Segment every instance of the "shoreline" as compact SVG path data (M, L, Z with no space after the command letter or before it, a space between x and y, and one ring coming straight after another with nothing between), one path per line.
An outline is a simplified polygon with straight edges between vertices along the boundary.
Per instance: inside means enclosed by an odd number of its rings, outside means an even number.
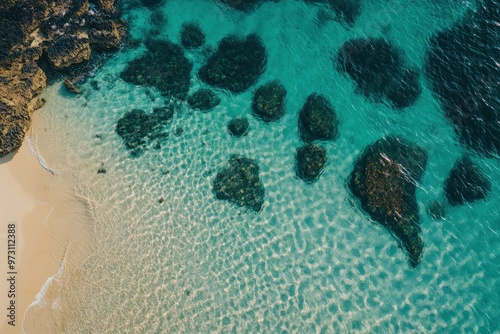
M7 276L7 225L14 223L16 227L16 247L14 256L15 262L15 298L7 298L9 288L7 278L0 280L0 304L5 311L11 300L15 300L15 327L8 324L9 318L3 314L0 330L3 333L21 333L26 310L31 304L49 277L55 274L58 270L63 253L61 253L62 246L49 231L47 221L53 209L45 197L51 184L53 176L42 168L35 156L29 150L26 138L19 150L0 159L0 176L3 188L8 190L0 193L0 198L2 205L2 221L0 235L0 240L2 259L3 274Z

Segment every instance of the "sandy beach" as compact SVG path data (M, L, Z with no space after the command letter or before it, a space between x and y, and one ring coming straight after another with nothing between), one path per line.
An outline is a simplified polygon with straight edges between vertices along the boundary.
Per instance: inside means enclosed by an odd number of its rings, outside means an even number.
M7 155L0 160L0 178L2 182L2 191L0 192L1 210L0 252L4 263L1 264L3 277L0 281L0 304L3 311L0 333L22 333L22 324L26 308L35 300L35 296L48 278L57 272L64 250L63 246L50 234L46 221L53 209L46 199L47 191L51 185L52 175L41 167L37 159L30 153L26 140L16 153ZM7 261L8 224L15 224L15 253L11 253L14 262L12 271L9 267ZM15 301L15 318L7 318L7 307L11 306L11 301ZM8 297L11 286L7 280L15 276L15 296ZM7 323L14 320L15 327ZM12 276L7 272L16 272Z

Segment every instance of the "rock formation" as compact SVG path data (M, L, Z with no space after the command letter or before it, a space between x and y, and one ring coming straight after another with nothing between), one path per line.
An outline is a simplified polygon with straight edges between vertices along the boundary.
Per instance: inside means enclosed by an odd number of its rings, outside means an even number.
M235 118L231 120L228 124L228 129L231 135L235 137L240 137L246 135L248 132L249 127L249 123L248 119L244 117L239 117L241 118Z
M364 211L369 214L371 218L379 223L391 232L398 240L401 246L407 254L411 265L415 268L420 262L424 244L419 235L420 230L418 205L416 199L416 184L421 181L427 161L427 153L420 147L399 137L393 136L388 136L368 146L356 161L352 172L349 177L348 185L353 195L358 198Z
M308 96L304 105L300 111L298 122L299 133L302 139L306 142L310 142L316 140L330 140L335 139L338 135L339 122L332 106L328 100L322 95L312 94Z
M419 81L419 72L415 69L407 66L403 51L395 47L385 39L379 38L357 38L346 42L341 48L338 54L337 61L337 68L340 72L348 75L355 83L359 92L374 101L379 102L386 101L397 109L401 109L413 105L421 94L421 87Z
M491 184L490 182L480 167L474 163L472 161L469 157L465 156L458 160L451 170L444 184L444 189L446 197L450 204L455 206L482 200L486 198L491 189Z
M210 89L199 89L193 93L188 97L187 102L192 108L197 109L204 111L210 110L220 104L221 99Z
M46 75L38 64L47 62L57 70L71 69L74 64L87 61L90 57L93 48L107 49L112 46L116 47L125 33L125 22L114 17L114 0L97 0L98 7L91 12L88 0L49 1L45 0L0 1L0 140L0 157L13 151L20 146L29 127L33 110L42 106L44 101L35 97L46 87ZM97 36L105 25L113 27L113 43L103 43Z
M226 37L221 40L215 53L210 56L206 63L199 71L198 75L202 81L210 85L222 88L227 89L234 93L240 93L246 90L256 82L259 77L264 71L267 61L266 50L261 38L254 33L243 38L232 35Z
M499 22L500 18L500 2L493 0L478 1L476 10L468 12L464 19L432 37L426 60L426 75L433 90L441 103L444 114L454 126L455 130L463 144L487 156L500 154L500 78L500 59L497 42L500 38Z
M234 155L230 157L228 165L218 173L214 181L213 188L217 198L223 200L227 200L240 206L244 206L257 212L261 210L264 200L265 191L262 183L259 179L259 165L253 160L240 155Z
M254 115L266 122L278 121L285 113L285 101L287 92L283 84L278 80L273 80L257 88L253 95L252 108Z
M129 62L124 70L121 74L121 78L125 81L137 85L144 85L156 87L163 95L175 97L181 99L186 99L189 90L190 80L190 76L193 65L185 56L184 52L180 46L168 40L149 40L146 42L147 52L135 59Z
M190 22L183 25L181 29L181 42L182 46L188 49L192 49L200 47L205 43L205 36L203 32L198 24L193 22Z
M308 144L297 149L296 156L296 173L298 177L309 183L315 182L322 172L327 160L325 148L318 144Z

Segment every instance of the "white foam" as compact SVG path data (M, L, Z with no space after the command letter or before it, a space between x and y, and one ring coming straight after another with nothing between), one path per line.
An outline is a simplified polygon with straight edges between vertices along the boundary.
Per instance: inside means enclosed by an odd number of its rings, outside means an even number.
M27 333L24 330L24 321L26 318L26 314L31 307L38 305L44 305L44 303L43 299L47 291L47 290L53 281L58 279L61 277L64 266L65 258L65 256L62 261L56 274L48 278L37 294L36 293L35 299L26 309L24 313L23 322L23 333ZM53 308L58 306L60 304L58 303L59 299L58 299L52 304Z
M36 157L40 164L45 170L54 175L56 175L56 174L48 165L45 160L42 156L32 139L31 136L26 136L26 142L28 146L29 151Z

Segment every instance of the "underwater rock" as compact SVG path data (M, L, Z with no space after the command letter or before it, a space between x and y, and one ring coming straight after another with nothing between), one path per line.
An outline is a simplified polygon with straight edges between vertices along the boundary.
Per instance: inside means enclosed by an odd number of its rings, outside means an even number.
M345 22L350 25L354 24L357 19L361 13L361 0L305 0L306 3L322 3L328 5L336 14L339 18Z
M407 68L403 51L395 47L385 39L379 38L357 38L344 43L338 54L337 61L337 68L339 72L347 74L355 82L358 92L376 102L380 102L387 100L394 107L400 109L408 107L414 104L420 95L421 91L421 87L419 81L419 72L415 69Z
M90 45L90 40L87 38L79 38L76 36L61 36L55 40L53 44L47 49L47 55L49 62L54 69L60 70L68 67L74 64L78 64L89 60L91 52Z
M283 84L278 80L273 80L259 87L254 93L252 103L252 109L255 116L266 122L278 121L285 113L285 101L287 92Z
M265 192L263 184L259 179L259 165L253 160L240 155L234 155L230 157L227 167L218 172L214 181L213 188L217 198L221 200L227 200L240 206L244 206L257 212L261 210L264 200Z
M151 12L150 18L149 22L150 20L151 25L157 28L160 28L164 26L168 23L168 19L160 8Z
M182 25L181 32L181 43L184 48L190 49L197 48L201 46L205 43L205 36L203 32L198 24L194 22L190 22Z
M250 12L256 9L261 5L266 2L277 2L280 0L217 0L219 1L225 5L230 7L234 9L246 12Z
M143 110L137 109L133 109L122 116L119 120L117 124L116 129L117 134L121 137L125 145L129 149L134 149L146 144L146 139L148 135L152 132L153 124L152 125L148 116Z
M197 109L204 111L209 110L215 107L219 104L221 100L212 90L208 89L199 89L192 94L188 97L187 102L192 108Z
M327 160L326 156L326 152L325 148L318 144L308 144L297 149L296 156L296 175L303 180L309 183L315 182L320 175Z
M299 133L303 141L308 142L316 140L330 140L335 139L338 135L339 122L332 106L328 100L322 95L313 93L307 97L306 101L299 114L298 123Z
M373 219L390 231L396 238L409 257L410 263L415 268L420 262L424 244L419 235L420 229L418 207L416 197L416 183L421 181L427 161L427 154L424 149L402 138L395 136L387 136L366 147L356 161L353 170L348 179L348 185L353 195L359 199L363 209Z
M458 160L451 170L444 184L444 190L447 199L451 205L456 206L485 199L488 195L491 189L491 184L487 177L479 166L473 163L469 157L465 156Z
M249 127L249 123L248 119L244 117L239 117L241 118L236 118L231 120L228 124L228 129L231 135L236 137L240 137L246 135L248 132Z
M167 106L158 107L154 108L152 112L149 116L149 120L152 124L156 124L163 125L173 119L174 113L174 108L169 105L165 105Z
M445 209L443 204L438 200L432 200L428 202L427 207L427 212L430 217L434 220L443 220L445 216Z
M198 75L202 81L210 85L222 88L227 89L234 93L240 93L246 90L256 82L259 77L264 71L267 61L266 50L261 38L255 34L251 34L243 38L233 35L225 37L221 40L215 53L210 56L205 64L199 71Z
M500 78L500 71L498 51L498 42L500 35L498 27L500 19L500 2L491 0L478 1L476 10L468 12L464 18L447 29L436 34L430 39L430 47L427 52L425 73L432 89L439 100L445 115L452 123L456 132L462 143L482 154L488 156L500 154Z
M388 100L395 108L400 109L413 105L421 94L422 89L419 83L420 74L418 70L414 69L405 69L400 77L400 81L393 81L385 93Z
M152 9L158 7L162 4L164 0L141 0L141 2L144 6L149 8Z
M137 85L146 85L156 87L163 95L175 97L181 99L185 99L189 90L190 80L190 75L193 65L185 56L182 48L178 45L166 40L151 40L146 42L148 50L145 54L129 62L124 70L121 74L121 78L125 81Z

